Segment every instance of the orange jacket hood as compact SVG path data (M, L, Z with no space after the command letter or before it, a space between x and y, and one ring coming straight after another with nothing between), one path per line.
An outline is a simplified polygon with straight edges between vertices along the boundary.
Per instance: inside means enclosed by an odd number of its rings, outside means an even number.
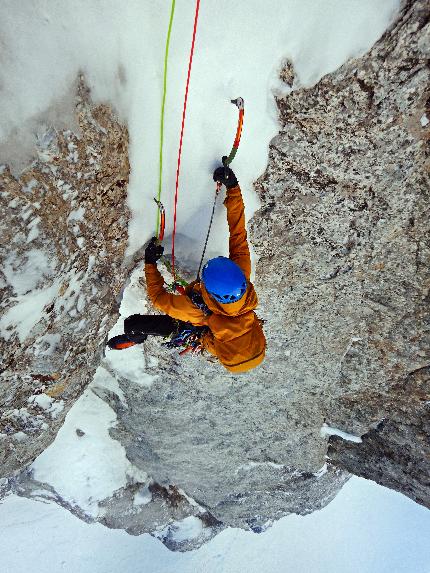
M248 283L248 287L241 299L236 302L227 304L218 302L213 298L210 295L207 291L203 283L200 283L200 289L205 303L212 312L219 315L233 317L242 315L255 309L258 304L258 298L252 283Z

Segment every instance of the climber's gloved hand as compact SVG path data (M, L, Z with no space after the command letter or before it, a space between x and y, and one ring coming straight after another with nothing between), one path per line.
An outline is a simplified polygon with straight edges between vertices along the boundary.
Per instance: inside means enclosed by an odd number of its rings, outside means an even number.
M214 172L213 177L214 181L223 183L227 189L233 188L238 185L238 181L233 171L227 166L225 166L225 162L227 159L226 155L222 159L224 166L217 168Z
M145 250L145 264L155 264L162 255L164 251L164 247L157 243L156 237L152 237L152 238Z

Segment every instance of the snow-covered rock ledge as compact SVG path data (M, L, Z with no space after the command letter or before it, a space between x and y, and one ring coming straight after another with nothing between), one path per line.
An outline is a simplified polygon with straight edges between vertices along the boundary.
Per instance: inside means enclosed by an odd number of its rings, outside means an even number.
M90 381L100 361L100 344L117 316L116 296L127 279L123 261L127 240L128 211L126 205L126 191L129 172L127 131L114 117L109 106L92 106L88 91L81 77L76 102L76 133L68 130L57 131L47 126L39 132L37 140L37 156L29 167L16 178L5 164L0 169L0 221L2 240L0 285L1 299L0 337L2 394L0 405L0 476L9 476L24 467L46 448L62 425L65 414Z

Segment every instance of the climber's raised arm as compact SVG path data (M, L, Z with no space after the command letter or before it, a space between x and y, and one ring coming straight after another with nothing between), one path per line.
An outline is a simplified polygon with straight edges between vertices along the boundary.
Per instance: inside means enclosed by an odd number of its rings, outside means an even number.
M251 265L250 254L247 239L247 234L245 226L245 222L244 205L242 197L241 190L236 177L232 170L228 167L219 167L215 171L213 176L214 180L222 183L226 186L227 192L224 204L227 209L227 217L229 228L229 258L239 265L248 280L250 279Z

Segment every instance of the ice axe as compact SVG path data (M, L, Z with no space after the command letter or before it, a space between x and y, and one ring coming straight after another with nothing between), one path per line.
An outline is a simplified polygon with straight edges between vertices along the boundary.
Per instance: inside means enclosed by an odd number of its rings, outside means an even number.
M225 169L226 176L227 174L227 168L231 163L235 157L239 146L243 126L244 114L244 102L243 98L239 97L229 101L238 107L239 114L237 128L235 137L232 148L229 155L222 158L222 162ZM218 180L216 183L215 196L212 209L212 212L204 246L197 274L196 280L200 280L200 274L206 250L212 224L214 216L217 198L222 185Z

